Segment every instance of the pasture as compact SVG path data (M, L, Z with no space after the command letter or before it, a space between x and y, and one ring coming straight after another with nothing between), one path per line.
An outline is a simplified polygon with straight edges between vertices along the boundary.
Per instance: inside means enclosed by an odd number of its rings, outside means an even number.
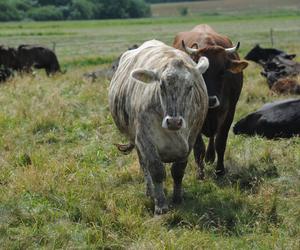
M274 29L275 47L291 53L300 53L300 17L295 11L275 14L243 15L229 16L225 15L133 20L24 23L0 23L0 43L15 46L24 43L38 43L52 47L52 42L56 42L56 52L63 69L67 69L67 73L48 78L42 70L32 75L17 76L0 87L0 248L5 249L165 249L300 249L300 138L271 141L258 137L249 138L235 135L230 131L224 166L228 169L228 174L223 178L216 180L214 174L215 165L206 165L206 180L200 182L195 179L195 164L191 156L183 182L185 191L183 205L174 207L164 216L153 217L153 204L145 195L145 187L135 151L130 155L121 155L113 144L126 141L116 129L109 112L107 96L109 81L103 78L89 83L82 78L83 73L107 67L112 60L134 43L139 44L148 39L156 38L170 45L177 32L190 29L198 23L208 23L220 33L228 35L234 42L241 41L240 55L244 56L256 42L265 47L270 46L269 29ZM270 94L259 67L251 63L245 72L244 86L235 117L235 121L269 101L287 98ZM171 194L172 182L167 165L168 174L166 185L169 198Z

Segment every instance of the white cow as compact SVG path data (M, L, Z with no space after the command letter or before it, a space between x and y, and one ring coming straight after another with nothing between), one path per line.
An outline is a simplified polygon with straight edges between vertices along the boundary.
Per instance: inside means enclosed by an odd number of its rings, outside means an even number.
M166 175L163 163L173 163L171 170L174 182L173 201L178 204L182 199L182 181L189 153L193 148L197 135L201 129L208 110L208 99L207 90L202 75L210 65L206 57L200 58L197 65L186 53L166 45L160 41L152 40L146 42L136 49L125 52L120 59L119 65L110 83L109 96L109 104L112 116L119 130L127 136L130 141L129 145L119 145L119 149L125 152L131 151L135 147L137 151L141 167L144 173L147 186L147 194L154 198L155 204L155 214L161 214L167 211L168 207L163 189L163 182Z

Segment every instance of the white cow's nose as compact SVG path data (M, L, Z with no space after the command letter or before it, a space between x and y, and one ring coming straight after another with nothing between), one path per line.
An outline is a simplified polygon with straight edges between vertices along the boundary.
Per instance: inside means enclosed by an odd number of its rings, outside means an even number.
M176 117L167 116L163 119L162 126L162 127L171 130L178 130L186 127L186 123L183 117L182 116Z

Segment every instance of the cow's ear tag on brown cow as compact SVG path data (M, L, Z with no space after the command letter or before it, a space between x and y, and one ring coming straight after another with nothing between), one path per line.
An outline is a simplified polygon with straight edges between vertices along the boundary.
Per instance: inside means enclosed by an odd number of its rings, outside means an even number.
M136 80L140 81L144 83L152 83L159 80L158 77L157 73L154 71L142 69L138 69L133 71L132 70L131 77L134 78Z
M217 96L209 96L209 109L213 109L218 107L219 105L220 107L220 103L219 100Z
M243 71L248 65L248 62L243 60L232 60L229 69L228 67L228 71L229 71L233 73L239 73Z

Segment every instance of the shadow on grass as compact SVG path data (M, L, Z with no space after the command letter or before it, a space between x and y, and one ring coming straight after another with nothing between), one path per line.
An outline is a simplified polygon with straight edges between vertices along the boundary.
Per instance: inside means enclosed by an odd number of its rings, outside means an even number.
M264 232L268 231L270 226L276 226L280 220L277 213L277 206L276 195L272 196L270 201L266 202L262 199L252 200L244 193L237 189L230 187L221 188L211 180L200 183L195 182L188 187L184 196L184 200L182 204L176 207L165 216L165 225L171 229L177 227L190 228L209 231L226 235L240 235L253 232L255 227L259 226Z
M223 178L209 178L203 182L193 181L186 189L183 203L178 206L165 217L165 225L170 228L177 227L188 227L220 233L227 235L241 235L245 233L253 232L254 228L258 227L265 232L268 231L271 226L278 225L280 219L277 213L277 206L276 193L266 198L260 195L253 197L257 192L260 186L266 178L273 178L279 176L276 166L272 164L267 165L263 168L259 168L253 165L246 168L237 167L236 164L230 167L228 172Z
M265 166L258 168L256 165L252 164L245 168L237 165L236 163L231 163L226 174L222 177L218 178L215 178L215 181L218 186L223 188L226 187L232 187L237 188L244 192L257 193L259 186L263 183L265 179L275 178L279 177L279 174L277 168L273 163L265 164Z

